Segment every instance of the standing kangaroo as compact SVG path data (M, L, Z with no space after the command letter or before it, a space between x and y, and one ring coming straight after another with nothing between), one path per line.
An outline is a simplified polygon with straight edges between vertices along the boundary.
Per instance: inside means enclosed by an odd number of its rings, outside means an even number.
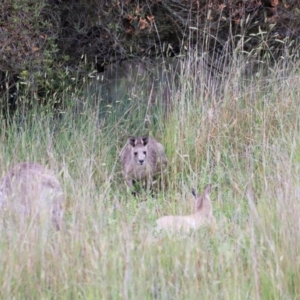
M13 215L19 225L22 226L24 219L30 217L30 221L37 217L40 222L43 222L51 219L52 223L57 229L61 229L62 217L62 205L64 198L63 191L59 181L53 173L45 168L41 165L34 163L24 162L16 165L6 173L0 182L0 207L4 213L4 218L9 215Z
M167 161L165 153L164 146L157 141L153 138L148 136L136 137L131 136L122 150L119 156L121 161L122 169L122 173L123 177L130 189L133 185L133 181L139 181L146 180L147 191L149 191L151 187L153 180L153 176L165 170L166 169Z
M176 232L182 231L186 232L197 229L202 226L215 223L215 219L213 215L212 208L211 199L210 201L211 185L209 184L205 187L202 195L198 195L194 189L192 189L192 193L195 198L195 209L194 214L189 215L185 216L166 216L159 218L156 222L158 230L166 230Z

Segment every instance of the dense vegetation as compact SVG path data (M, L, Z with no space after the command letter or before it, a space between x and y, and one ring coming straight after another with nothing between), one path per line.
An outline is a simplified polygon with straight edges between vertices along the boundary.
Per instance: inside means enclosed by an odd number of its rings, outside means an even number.
M85 52L78 54L75 46L74 55L84 54L82 60L72 59L70 48L64 46L62 31L72 24L67 11L77 9L73 16L82 26L87 15L83 1L33 1L21 8L19 1L3 1L1 7L4 17L0 28L4 32L9 29L3 22L23 19L22 30L36 29L36 39L43 39L45 51L19 51L21 57L4 55L1 61L1 69L6 72L6 79L13 74L20 75L18 101L27 109L18 109L9 122L1 122L0 166L2 174L18 161L33 161L46 165L55 171L63 185L66 197L64 218L66 229L59 232L51 231L45 240L31 234L33 223L23 227L23 231L8 236L5 227L0 237L0 296L5 299L200 299L294 299L300 296L300 220L300 132L299 115L300 80L297 57L297 27L293 28L295 36L277 38L279 44L284 46L277 58L266 39L276 41L275 36L261 29L248 35L255 38L258 43L243 49L238 41L228 53L230 59L221 59L217 80L206 78L208 64L198 64L198 52L188 48L180 62L181 67L174 80L176 87L172 92L172 102L169 109L165 110L163 93L157 93L154 103L136 80L137 89L127 90L126 99L107 104L105 114L99 113L99 103L91 101L92 95L86 96L82 83L92 71L93 56ZM121 176L118 155L128 135L150 133L165 145L169 165L163 189L149 196L142 192L136 197L127 192ZM155 219L168 214L190 214L191 187L196 187L199 191L208 183L212 183L213 191L211 197L218 228L205 228L187 235L169 235L154 232ZM278 14L274 22L285 14L298 15L297 2L257 1L226 1L223 10L241 9L256 16L267 11ZM101 14L108 20L111 10L121 11L127 16L137 14L133 1L105 1L96 1L102 4ZM130 52L125 46L127 39L122 39L123 26L118 26L121 33L111 27L107 33L116 32L114 43L109 49L123 49L127 56ZM165 1L139 1L142 9L158 6L157 13L163 12ZM255 53L257 61L262 62L250 72L244 71ZM189 15L182 7L185 3L202 6L202 1L180 1L182 13ZM54 101L42 108L31 101ZM62 20L67 23L56 33L54 25ZM197 46L205 48L207 43L197 35ZM170 1L171 5L165 9L174 13L177 1ZM30 20L35 20L46 32L40 33ZM4 68L3 60L10 60L14 70ZM100 14L95 5L87 7L91 12ZM169 25L179 31L180 21ZM282 22L271 25L279 32ZM73 27L89 38L82 27ZM220 8L218 1L211 1L216 4L206 7ZM190 30L187 35L193 41L191 33L196 34L197 30ZM245 24L258 25L245 17ZM225 41L211 33L212 40ZM14 11L24 18L12 18ZM95 19L88 18L96 31ZM239 41L243 37L231 30ZM134 17L127 26L135 26ZM132 34L138 47L138 35ZM22 43L22 37L14 36L18 42ZM59 101L58 110L51 110ZM9 22L12 30L17 23ZM291 19L290 24L296 24L297 19ZM244 36L245 45L251 42ZM212 89L216 83L218 91ZM3 101L8 97L4 92Z
M208 53L208 60L213 69L221 70L239 55L244 56L246 73L252 73L263 66L267 69L265 59L272 63L285 62L289 59L296 59L298 55L299 38L300 34L298 1L294 0L249 0L245 1L235 0L190 0L186 1L176 0L151 0L135 1L125 0L119 1L94 0L90 1L80 0L3 0L0 5L0 42L1 48L0 59L1 103L4 112L12 112L18 107L23 109L34 104L47 103L53 107L64 106L66 89L71 92L81 87L93 70L102 71L110 64L134 58L141 60L165 56L189 55L196 50L198 54Z
M299 152L299 76L297 72L284 77L278 71L267 77L237 84L237 69L222 83L227 85L225 97L216 103L202 93L202 89L192 85L187 73L181 78L180 92L172 111L166 116L158 109L154 111L146 130L144 124L147 107L135 102L128 107L128 111L116 116L113 112L104 119L100 119L95 106L78 114L69 108L58 120L46 111L34 111L22 123L16 118L1 134L0 160L2 173L18 161L30 160L44 164L56 171L64 187L66 196L65 211L66 232L52 232L46 243L30 235L30 225L8 240L4 233L0 239L1 255L0 280L2 298L61 299L71 298L150 299L188 299L211 298L234 299L290 299L298 296L300 283L299 268L299 215L300 211ZM118 154L128 134L144 133L148 131L165 145L169 162L166 187L160 192L148 197L142 193L136 197L126 193L126 188L121 178ZM168 236L154 233L154 219L167 214L189 214L191 187L197 187L200 191L209 181L214 185L212 200L218 227L215 231L205 228L189 235Z

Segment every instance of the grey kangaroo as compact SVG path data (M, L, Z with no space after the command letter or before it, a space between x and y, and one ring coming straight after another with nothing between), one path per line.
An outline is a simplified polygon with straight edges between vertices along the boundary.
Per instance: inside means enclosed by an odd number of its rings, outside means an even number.
M167 159L165 153L164 146L153 138L146 135L147 136L130 137L120 153L120 157L122 168L122 174L125 181L130 188L133 186L133 181L141 181L146 180L146 185L147 191L149 191L152 185L154 175L164 171L167 165Z
M49 170L38 164L29 162L24 162L16 165L6 173L0 182L0 207L4 212L4 218L6 213L13 213L18 222L22 226L22 220L28 217L33 218L37 217L40 221L51 220L56 229L60 229L61 227L63 213L62 208L64 197L62 188L56 176Z

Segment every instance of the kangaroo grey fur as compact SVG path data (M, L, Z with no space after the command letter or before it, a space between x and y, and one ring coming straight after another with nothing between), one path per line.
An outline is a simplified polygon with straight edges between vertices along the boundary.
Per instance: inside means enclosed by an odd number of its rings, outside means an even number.
M192 193L195 198L195 209L193 214L184 216L165 216L160 218L156 220L157 230L164 230L174 232L178 232L182 231L187 232L191 230L195 230L199 228L204 225L213 224L215 223L215 219L213 215L212 208L211 199L210 201L211 185L209 184L205 187L202 195L198 195L194 189L192 189Z
M120 157L122 169L122 174L125 181L130 188L133 186L133 181L139 181L146 180L147 191L149 190L152 184L153 180L153 176L165 170L167 165L167 159L165 153L164 146L153 138L146 135L147 136L129 137L127 142L120 154Z
M24 162L16 165L6 173L0 182L0 208L7 211L8 210L16 215L22 225L22 220L26 217L33 217L37 216L46 218L51 220L54 226L58 229L60 229L62 220L62 206L64 199L63 191L59 181L51 171L38 164L29 162Z

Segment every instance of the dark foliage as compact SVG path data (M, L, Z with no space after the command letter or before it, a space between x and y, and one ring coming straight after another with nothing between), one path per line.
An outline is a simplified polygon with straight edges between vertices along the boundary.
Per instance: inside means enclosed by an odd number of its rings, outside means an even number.
M211 53L212 60L217 53L223 57L223 61L229 61L234 50L238 50L257 60L263 60L266 54L275 62L280 59L297 59L300 34L300 11L298 1L294 0L145 0L138 1L128 0L19 0L15 1L3 0L0 5L0 45L1 97L5 107L9 98L8 94L16 94L16 79L27 84L19 86L18 101L25 101L24 92L19 87L26 87L26 96L41 102L49 102L54 92L57 100L67 85L71 85L70 76L79 78L92 69L102 72L107 64L132 58L164 56L174 56L190 49L196 49ZM12 102L15 107L15 98Z

